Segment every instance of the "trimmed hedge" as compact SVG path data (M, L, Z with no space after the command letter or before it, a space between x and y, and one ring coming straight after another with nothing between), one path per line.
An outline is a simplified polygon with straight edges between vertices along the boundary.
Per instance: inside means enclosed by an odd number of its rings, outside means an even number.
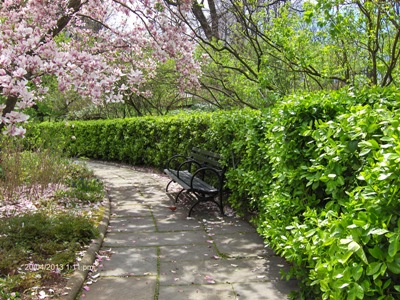
M238 211L249 211L257 213L254 221L267 244L294 265L288 277L298 277L303 285L302 296L326 299L400 299L400 170L400 116L399 109L400 91L396 89L370 89L359 92L344 90L325 94L301 95L293 96L263 112L248 110L115 120L60 123L42 123L30 129L27 141L32 145L56 139L69 155L111 160L162 167L167 158L176 153L184 153L194 145L220 152L229 168L226 184L231 191L229 202Z

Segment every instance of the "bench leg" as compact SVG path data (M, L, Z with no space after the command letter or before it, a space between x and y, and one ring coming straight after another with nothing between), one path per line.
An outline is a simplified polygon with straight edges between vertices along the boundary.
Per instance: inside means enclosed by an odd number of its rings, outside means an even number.
M222 193L219 194L219 201L217 201L216 202L215 197L209 197L201 196L195 193L196 198L197 196L198 201L191 206L193 207L190 208L188 216L190 217L193 209L196 206L201 202L212 202L216 204L220 210L221 215L224 216L223 203L222 197Z
M190 217L192 212L193 208L198 205L201 201L202 200L198 200L194 205L193 204L189 211L188 217Z
M221 215L224 216L224 212L223 201L223 194L220 190L219 195L219 203L217 203L220 209Z
M166 190L164 191L168 192L168 189L171 183L175 181L174 180L170 180L166 187Z
M183 191L186 191L183 189L180 191L179 191L175 198L175 203L177 203L179 197Z

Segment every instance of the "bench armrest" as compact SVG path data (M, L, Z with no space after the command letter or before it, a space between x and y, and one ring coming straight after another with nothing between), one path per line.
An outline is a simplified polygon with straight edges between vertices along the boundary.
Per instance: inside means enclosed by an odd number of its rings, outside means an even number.
M201 164L195 160L193 159L187 159L187 160L181 163L178 167L176 171L177 171L177 176L179 179L179 172L182 170L186 170L186 169L182 168L187 165L188 165L187 169L188 171L191 171L192 165L194 164L196 165L198 169L197 169L198 171L201 166Z
M185 170L191 171L192 165L196 165L196 170L201 167L201 164L194 159L183 155L178 154L171 157L167 162L166 169L170 170L174 170L177 171L177 176L179 179L179 172Z
M200 177L203 181L205 176L205 175L207 172L215 174L215 175L218 180L218 190L220 191L223 189L224 175L222 170L220 169L215 168L211 167L201 167L194 172L192 177L190 183L191 188L193 188L193 185L195 177Z
M168 159L167 164L166 162L166 167L164 168L168 169L174 169L172 168L171 168L171 164L175 161L178 163L179 161L179 165L180 165L182 161L186 161L188 158L187 156L178 154L179 155L175 155Z

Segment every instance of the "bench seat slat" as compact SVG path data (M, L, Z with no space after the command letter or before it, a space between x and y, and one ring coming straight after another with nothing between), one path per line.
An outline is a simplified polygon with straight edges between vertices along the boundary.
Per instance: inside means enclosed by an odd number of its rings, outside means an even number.
M185 189L187 190L191 190L199 192L203 192L212 194L213 193L217 193L218 191L216 188L206 183L199 178L195 177L193 181L193 189L190 185L191 179L193 176L189 171L185 170L183 170L179 171L179 178L176 170L172 170L166 169L163 171L171 178L175 181Z

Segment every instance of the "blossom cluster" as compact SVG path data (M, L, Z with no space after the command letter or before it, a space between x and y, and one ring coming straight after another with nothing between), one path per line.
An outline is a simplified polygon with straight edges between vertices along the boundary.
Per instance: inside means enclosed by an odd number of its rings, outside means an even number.
M199 64L193 60L194 45L187 30L170 9L166 9L162 1L152 0L93 0L89 1L67 0L4 0L0 6L0 127L8 135L24 135L25 131L20 125L28 120L24 110L35 105L48 92L42 80L44 75L52 75L57 78L60 91L74 90L94 103L122 101L124 93L149 93L139 88L150 78L154 77L159 63L171 58L175 60L182 88L199 84L196 77L200 72ZM190 9L190 0L181 1L180 14Z

